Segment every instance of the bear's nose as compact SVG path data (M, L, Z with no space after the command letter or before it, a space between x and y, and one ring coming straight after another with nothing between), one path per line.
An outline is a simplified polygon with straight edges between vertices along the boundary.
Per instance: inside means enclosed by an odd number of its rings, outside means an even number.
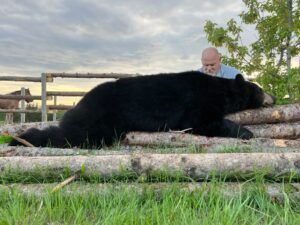
M271 106L275 104L276 102L276 97L272 95L265 93L264 94L263 106Z

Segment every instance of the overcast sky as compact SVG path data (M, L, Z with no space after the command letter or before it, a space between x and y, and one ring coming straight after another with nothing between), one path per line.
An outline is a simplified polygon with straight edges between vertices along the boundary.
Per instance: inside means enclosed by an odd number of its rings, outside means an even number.
M39 76L43 72L119 72L149 74L149 73L172 72L196 69L200 67L200 56L203 49L209 46L203 28L206 20L211 20L223 26L230 18L237 18L238 14L242 12L244 6L241 0L213 0L209 1L189 0L72 0L0 0L0 75L20 75ZM11 89L10 83L0 82L1 90ZM248 32L246 41L256 38L254 33ZM81 84L90 83L92 81L85 81ZM68 85L64 81L61 85Z

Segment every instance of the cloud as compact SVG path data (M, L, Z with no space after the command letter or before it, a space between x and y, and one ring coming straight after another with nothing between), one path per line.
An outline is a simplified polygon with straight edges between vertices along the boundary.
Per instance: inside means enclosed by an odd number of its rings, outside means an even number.
M149 74L163 72L172 72L196 69L200 67L200 53L208 45L203 28L206 20L211 20L223 26L230 18L235 18L243 9L243 3L238 0L215 0L211 1L183 0L68 0L2 0L0 7L0 75L16 75L39 76L43 72L115 72ZM57 83L49 84L49 90L65 87L64 90L83 88L87 90L103 80L95 80L57 79ZM0 82L0 85L3 93L18 89L23 85L30 88L33 94L40 95L40 85L33 83Z
M0 30L0 58L2 70L21 73L23 69L25 73L31 72L35 75L45 71L75 71L79 70L87 72L132 72L149 73L169 70L174 71L196 68L199 63L198 58L202 49L207 46L203 28L205 20L210 19L221 22L237 15L242 9L241 1L233 0L202 2L195 0L175 0L163 1L153 0L149 1L137 0L106 0L64 0L25 0L21 1L15 0L6 0L0 7L0 17L1 21Z

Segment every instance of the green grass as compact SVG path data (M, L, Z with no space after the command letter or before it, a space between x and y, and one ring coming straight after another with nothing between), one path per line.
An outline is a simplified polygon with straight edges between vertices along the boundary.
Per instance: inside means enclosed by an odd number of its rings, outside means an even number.
M261 190L258 185L254 185L252 189L246 190L243 194L239 194L234 197L228 197L221 193L222 183L216 181L210 188L208 193L208 189L204 188L192 192L179 190L179 186L174 185L167 189L155 190L157 189L146 188L142 191L138 191L129 187L124 187L120 189L113 188L107 189L75 193L71 194L64 191L52 194L49 191L42 195L36 195L38 193L26 194L13 188L10 190L4 189L0 190L0 224L31 224L106 224L110 225L125 224L198 224L241 224L300 224L299 204L291 202L287 197L281 204L270 200L262 188Z
M7 143L13 140L13 138L12 137L7 135L8 136L0 136L0 144L2 144Z

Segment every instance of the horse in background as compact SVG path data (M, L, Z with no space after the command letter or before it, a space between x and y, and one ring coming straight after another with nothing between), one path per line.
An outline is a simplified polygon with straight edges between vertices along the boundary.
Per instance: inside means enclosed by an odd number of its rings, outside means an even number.
M19 102L22 100L14 99L0 99L0 109L18 109L19 107ZM5 123L13 123L13 113L11 112L5 114ZM21 90L17 90L19 91L15 91L4 95L21 95ZM31 94L29 88L25 89L25 96L31 96ZM32 100L24 100L28 103L34 101Z

